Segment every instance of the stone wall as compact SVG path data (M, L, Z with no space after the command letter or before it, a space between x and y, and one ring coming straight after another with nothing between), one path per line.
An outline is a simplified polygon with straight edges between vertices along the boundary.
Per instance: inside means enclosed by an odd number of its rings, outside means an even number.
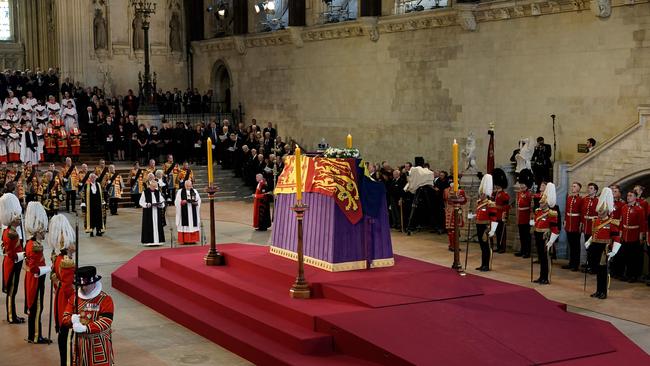
M57 33L62 77L68 76L89 86L97 85L106 89L108 93L125 95L127 89L138 90L138 72L143 71L144 51L134 49L133 28L134 12L128 0L66 0L57 2ZM188 84L187 63L185 57L185 44L183 7L181 0L161 0L157 2L156 12L151 17L150 41L151 47L151 71L157 73L158 88L169 89L174 87L185 88ZM96 49L94 39L94 14L99 9L105 21L108 35L105 48ZM170 19L173 12L179 14L182 49L177 52L172 52L170 41Z
M367 158L398 163L422 155L437 167L448 168L450 164L450 147L453 137L462 140L472 130L477 138L478 168L484 170L488 123L496 123L496 165L506 163L519 138L543 136L552 144L551 114L557 114L558 161L573 161L580 157L576 147L590 136L602 141L616 134L636 119L636 108L650 97L650 50L647 39L650 35L650 4L640 3L627 6L614 2L610 17L596 17L585 1L516 2L503 1L493 3L367 19L352 22L290 29L278 32L208 40L194 43L194 84L202 90L213 86L212 74L215 62L224 62L231 73L232 100L245 106L247 119L269 120L279 125L283 135L293 137L311 148L323 137L331 144L341 146L348 132Z

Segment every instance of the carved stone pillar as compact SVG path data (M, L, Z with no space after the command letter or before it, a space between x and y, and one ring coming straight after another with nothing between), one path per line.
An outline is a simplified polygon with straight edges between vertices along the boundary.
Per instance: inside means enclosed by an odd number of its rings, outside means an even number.
M83 0L60 0L56 2L57 7L56 34L58 39L59 59L60 72L62 78L69 77L76 81L86 82L86 73L87 71L86 60L89 56L89 50L93 48L90 41L92 33L88 20L91 13L91 2Z
M53 0L21 0L16 3L18 8L15 14L17 22L20 26L20 29L16 29L17 41L23 44L25 49L25 67L33 70L37 68L45 69L59 65L58 60L58 53L56 31L56 18L55 5Z

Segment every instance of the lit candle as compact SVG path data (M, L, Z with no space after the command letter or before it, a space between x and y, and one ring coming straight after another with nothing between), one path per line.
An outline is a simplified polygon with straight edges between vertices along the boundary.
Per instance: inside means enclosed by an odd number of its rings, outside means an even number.
M346 140L346 145L348 149L352 149L353 145L352 144L352 138L351 134L348 134Z
M452 147L453 170L453 182L454 186L453 188L454 192L458 192L459 185L458 176L458 144L455 138Z
M296 147L295 152L295 169L296 179L295 177L296 185L296 197L297 203L300 203L302 199L302 185L301 162L301 149L298 147Z
M212 142L211 138L207 138L207 156L208 176L208 184L212 186L213 180L213 170L212 149Z

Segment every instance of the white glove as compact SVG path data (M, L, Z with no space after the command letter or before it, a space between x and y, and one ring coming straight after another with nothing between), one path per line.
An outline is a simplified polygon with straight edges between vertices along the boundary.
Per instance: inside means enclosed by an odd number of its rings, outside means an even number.
M75 333L86 333L87 331L87 326L84 325L80 323L73 323L73 329Z
M38 277L45 275L51 272L51 267L47 266L40 266L39 269L39 273Z
M621 247L621 243L615 242L614 242L612 247L612 251L611 252L607 254L608 258L608 260L611 260L617 253L620 249Z
M73 314L71 317L71 321L73 324L80 323L80 315L78 314Z
M81 208L85 208L86 206L86 204L85 203L81 203L80 206Z
M18 263L24 260L25 256L25 253L24 252L21 252L17 253L17 261L16 259L15 263Z
M468 220L472 220L477 216L473 213L468 213L467 216Z
M529 222L530 227L531 226L534 226L535 224L535 220L531 219Z
M493 237L495 234L496 230L498 226L498 223L496 222L491 222L490 230L488 234L489 237Z
M550 249L555 242L559 236L558 234L552 233L546 245L547 250Z
M591 244L592 237L591 239L591 237L584 243L585 249L588 249Z

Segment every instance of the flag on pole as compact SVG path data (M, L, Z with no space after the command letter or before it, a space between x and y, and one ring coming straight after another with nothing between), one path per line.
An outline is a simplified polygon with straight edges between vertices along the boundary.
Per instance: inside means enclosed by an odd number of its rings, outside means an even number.
M495 166L494 153L494 128L489 128L488 133L490 137L487 156L487 172L488 174L492 174L494 170Z

